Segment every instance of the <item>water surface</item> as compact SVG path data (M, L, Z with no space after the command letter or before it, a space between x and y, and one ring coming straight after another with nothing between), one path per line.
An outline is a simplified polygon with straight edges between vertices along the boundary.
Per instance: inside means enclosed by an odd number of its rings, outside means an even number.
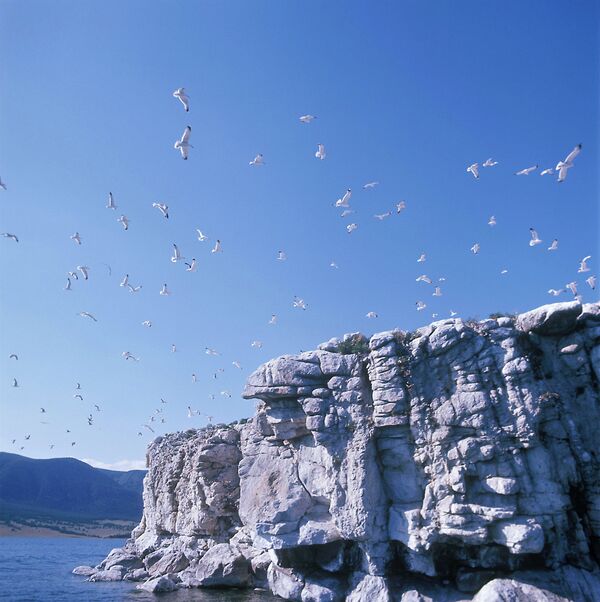
M0 538L0 600L9 600L13 602L44 602L48 601L73 602L113 602L128 601L147 602L160 600L166 602L270 602L278 599L269 594L247 590L216 590L184 589L158 597L136 589L136 583L129 582L90 583L83 577L71 574L72 569L79 565L97 565L113 548L122 546L126 540L110 539L12 536Z

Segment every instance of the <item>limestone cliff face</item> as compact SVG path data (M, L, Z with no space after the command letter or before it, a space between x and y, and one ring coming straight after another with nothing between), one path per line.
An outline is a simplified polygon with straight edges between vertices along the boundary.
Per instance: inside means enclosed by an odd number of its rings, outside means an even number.
M149 471L145 481L144 516L125 549L113 551L93 576L145 579L167 575L173 586L263 585L284 599L306 601L319 600L377 601L411 599L451 600L454 590L476 591L494 577L509 576L546 587L572 600L600 600L597 574L600 542L600 306L571 303L548 305L515 318L503 317L472 323L454 319L437 322L413 333L385 332L367 339L356 334L321 345L318 350L268 361L249 377L244 396L261 400L251 422L165 436L156 440L148 449ZM515 582L504 578L501 585L483 588L476 600L493 600L485 593ZM151 579L144 587L157 589L160 579ZM405 591L414 582L421 594Z

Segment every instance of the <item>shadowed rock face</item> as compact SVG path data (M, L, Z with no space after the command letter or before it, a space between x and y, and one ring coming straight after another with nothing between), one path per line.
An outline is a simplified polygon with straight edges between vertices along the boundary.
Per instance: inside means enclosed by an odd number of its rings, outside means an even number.
M184 586L227 585L235 582L267 585L275 593L289 600L400 600L401 581L422 577L430 590L448 578L460 591L476 591L499 574L539 584L543 571L553 569L555 593L579 600L600 599L596 573L600 556L600 306L564 303L545 306L514 318L489 319L478 323L444 320L411 333L385 332L366 339L358 335L320 345L320 350L270 360L250 376L243 397L260 399L255 417L249 423L166 436L149 446L149 473L144 482L144 518L125 548L114 552L98 567L105 571L129 558L131 571L143 569L152 577L167 574ZM217 544L228 544L224 561L198 567L207 550ZM358 354L338 354L339 349L366 350Z

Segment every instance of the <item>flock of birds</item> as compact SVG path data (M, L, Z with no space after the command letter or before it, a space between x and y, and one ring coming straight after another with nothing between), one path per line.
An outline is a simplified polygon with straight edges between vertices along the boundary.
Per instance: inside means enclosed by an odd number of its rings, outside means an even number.
M556 174L558 183L564 182L582 148L580 143L561 161L553 168L549 167L540 172L541 176ZM166 418L163 410L168 401L162 398L160 406L154 409L140 427L154 434L156 424L166 424ZM68 271L64 291L72 291L74 281L88 281L91 271L89 266L77 265L75 269ZM333 204L343 219L352 216L354 211L351 205L352 189L348 188ZM174 149L179 151L183 160L188 160L192 146L190 142L192 129L188 124L180 138L175 141ZM416 282L431 287L431 296L440 297L443 293L442 288L445 277L434 279L423 273L416 277ZM195 272L198 267L195 257L188 261L183 257L177 244L173 243L171 262L175 264L183 263L186 272ZM477 162L468 166L466 171L478 180L483 171L498 166L498 161L488 157L481 165ZM547 291L550 296L556 297L569 290L575 298L581 300L577 281L573 280L560 288L552 288ZM402 199L385 212L374 214L373 218L382 221L402 213L408 204ZM142 289L142 284L131 282L129 274L125 274L118 285L135 295ZM190 98L183 87L173 91L173 97L180 101L186 113L190 112ZM155 202L151 206L165 219L169 220L169 208L165 203ZM213 422L213 417L187 405L187 417L204 416L209 424ZM536 229L531 226L529 246L534 247L543 243ZM592 258L588 254L580 262L577 273L584 274L590 272L589 263ZM258 154L248 163L251 168L259 168L266 165L263 154ZM292 307L304 311L308 309L308 303L296 295L291 302ZM327 156L325 144L319 143L314 154L315 158L323 162ZM94 415L102 411L100 405L94 403L92 412L86 417L88 427L94 426ZM516 176L529 176L539 168L538 164L516 171ZM113 194L109 192L105 208L114 212L118 208ZM141 359L128 350L120 353L124 361L137 362ZM126 232L129 228L130 219L122 213L116 220ZM85 398L80 382L76 384L73 398L83 402ZM307 114L299 117L300 123L308 125L318 117ZM83 239L78 231L69 236L75 245L83 245ZM358 229L359 224L350 220L345 227L349 235ZM221 241L217 238L210 252L214 254L223 252ZM95 315L87 311L81 311L78 316L98 323ZM556 252L559 247L559 240L555 237L547 248L548 252ZM584 280L590 288L595 289L597 282L595 275L590 275ZM379 181L370 181L362 186L365 191L373 190L379 185ZM19 238L15 233L3 232L2 236L18 244ZM415 301L416 311L424 311L428 304L422 299ZM158 292L160 296L172 295L168 285L164 283ZM209 239L200 229L196 229L198 242L205 243ZM286 251L278 250L275 260L283 262L287 260ZM476 242L469 248L472 254L477 255L481 249L480 243ZM219 357L221 352L205 346L205 354ZM417 264L424 264L428 258L424 251L416 259ZM370 311L365 315L369 320L378 318L378 312ZM492 215L487 222L490 227L497 226L496 216ZM15 437L11 442L22 450L26 447ZM152 328L152 320L146 319L140 323L146 328ZM253 340L250 347L261 348L263 343L259 340ZM232 396L228 390L222 390L219 395L228 399ZM278 319L276 314L272 314L268 324L275 325ZM242 370L240 362L236 360L231 363L235 369ZM216 380L224 369L220 368L211 375ZM339 267L333 259L329 265L333 270ZM13 377L12 387L19 388L19 382ZM8 358L17 361L19 356L13 353ZM6 184L0 179L0 188L7 190ZM192 373L192 382L198 382L197 374ZM46 408L40 407L40 414L47 415ZM26 434L23 439L28 442L32 434ZM173 343L170 351L174 353L178 350ZM450 310L450 317L456 316L457 312ZM143 430L138 430L136 435L143 436ZM438 313L432 313L433 318L439 318ZM75 446L77 441L70 441L70 446ZM509 270L503 269L500 274L506 274ZM50 449L54 449L54 443L49 444ZM112 269L107 265L109 276ZM67 434L71 434L71 429L66 429ZM214 400L216 396L212 394L210 398Z

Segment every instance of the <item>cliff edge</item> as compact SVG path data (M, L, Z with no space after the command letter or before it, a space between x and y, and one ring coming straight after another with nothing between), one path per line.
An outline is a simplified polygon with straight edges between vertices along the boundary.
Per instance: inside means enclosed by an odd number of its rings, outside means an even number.
M367 339L358 333L327 342L314 351L273 359L260 367L249 377L243 397L259 400L255 416L249 421L158 437L148 448L148 472L144 484L144 516L124 548L114 550L98 567L75 569L93 580L128 579L142 581L139 587L155 592L184 587L264 587L286 600L367 602L472 599L481 602L500 600L600 600L600 305L572 302L544 306L516 317L499 317L478 322L446 319L412 332L389 331Z

